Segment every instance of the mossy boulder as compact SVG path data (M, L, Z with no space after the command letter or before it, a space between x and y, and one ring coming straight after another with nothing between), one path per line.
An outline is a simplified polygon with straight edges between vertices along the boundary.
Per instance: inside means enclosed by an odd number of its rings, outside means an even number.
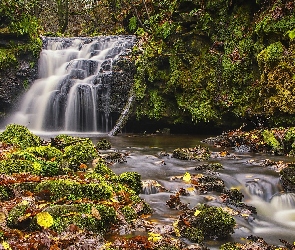
M96 145L96 148L99 150L104 150L111 149L111 143L106 139L102 139L98 141Z
M171 155L175 158L183 160L199 160L199 161L203 160L207 160L209 159L211 155L210 150L206 147L197 146L193 148L178 148L173 151L173 155Z
M39 146L41 145L41 141L40 137L37 136L30 132L25 126L14 124L9 124L1 134L0 132L0 141L17 146L23 149L34 146Z
M58 149L48 146L40 146L38 147L27 147L26 149L14 151L6 153L4 158L0 162L0 173L12 174L15 173L28 173L35 174L43 176L53 176L69 172L63 167L61 159L62 153Z
M174 225L176 231L182 236L187 238L192 241L200 243L205 239L223 239L231 235L234 231L235 224L235 219L220 207L216 207L202 204L190 210L185 210L179 217L179 218Z

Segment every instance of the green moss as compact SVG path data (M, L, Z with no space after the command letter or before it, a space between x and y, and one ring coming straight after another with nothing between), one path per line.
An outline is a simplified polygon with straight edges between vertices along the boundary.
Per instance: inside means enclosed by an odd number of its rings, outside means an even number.
M78 200L84 198L92 200L106 200L111 198L113 190L112 187L105 182L84 184L73 180L67 179L62 180L49 180L43 181L36 186L36 192L43 193L49 192L50 197L44 197L45 199L49 199L53 201L61 199L74 200Z
M210 239L208 238L219 239L225 238L234 232L235 222L234 218L231 216L220 207L209 206L204 204L200 204L194 209L185 211L180 217L176 224L181 235L185 237L190 237L189 239L199 242L203 239Z
M112 225L116 224L117 219L115 209L109 206L99 204L95 204L81 203L82 204L68 205L54 205L47 208L44 211L48 212L53 218L54 223L49 229L59 232L65 231L70 225L75 225L82 229L90 231L96 233L104 233L108 231Z
M38 147L29 147L25 150L28 152L34 155L35 157L40 158L43 160L50 161L54 161L61 162L62 156L62 152L56 148L51 146L40 146Z
M3 201L12 199L14 196L13 190L11 189L7 186L0 186L0 201Z
M278 153L282 150L280 142L277 140L272 132L273 131L267 130L263 130L261 133L263 137L264 142L271 148L271 150L277 153Z
M137 194L140 194L142 190L142 186L141 177L137 172L127 172L120 174L118 180L121 183L128 186L130 188Z
M104 139L102 139L98 141L96 145L96 148L99 150L104 150L109 149L111 148L111 144L108 140Z
M2 141L19 147L23 149L29 147L36 146L40 146L41 142L41 138L37 136L30 132L25 126L13 124L9 124L1 134L0 132L0 141Z
M10 210L7 219L7 226L11 228L19 228L22 221L24 221L24 219L23 219L27 209L30 207L30 203L28 201L24 200L20 203L19 203Z
M281 60L283 56L284 48L281 42L278 42L270 44L266 49L265 49L260 52L257 57L258 64L261 69L262 69L265 67L270 67L274 64Z
M22 160L18 159L19 160L11 159L7 159L9 160L4 160L0 161L0 173L12 174L15 173L25 173L40 174L40 172L41 168L36 168L36 164L34 167L31 161L26 160Z
M78 170L80 165L82 164L86 164L90 161L99 156L93 144L90 139L88 139L65 147L64 150L63 157L64 163L65 161L69 168L75 171Z
M94 172L99 174L103 176L113 176L114 174L114 172L108 167L104 161L104 160L97 158L95 163Z
M226 243L222 245L221 245L220 249L223 250L240 250L243 248L239 247L239 243L231 242L227 242L229 243Z
M293 163L287 165L289 166L285 168L280 171L280 181L282 185L284 190L287 192L294 192L295 190L295 164Z
M204 240L204 238L202 230L199 229L194 227L186 227L186 228L182 230L181 235L186 238L193 242L200 243L202 243Z
M56 149L52 148L48 146L42 146L38 147L29 147L24 150L20 150L10 153L6 153L6 159L0 161L0 172L9 174L23 172L29 172L33 174L37 174L43 176L53 176L66 173L69 171L62 167L61 160L61 152Z
M136 219L137 219L138 216L135 210L130 206L124 206L121 210L121 211L125 218L127 222L130 222Z

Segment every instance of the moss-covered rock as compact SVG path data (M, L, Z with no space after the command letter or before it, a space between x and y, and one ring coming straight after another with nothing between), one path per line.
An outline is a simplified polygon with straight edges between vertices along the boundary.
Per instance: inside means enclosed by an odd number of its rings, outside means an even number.
M189 240L196 241L200 243L203 239L207 239L211 238L215 239L219 238L220 239L225 238L229 236L234 232L235 221L233 217L226 212L220 207L209 206L203 204L198 206L191 210L186 210L181 214L179 218L174 225L178 233L183 236L188 238Z
M207 160L209 159L211 155L210 150L206 147L196 146L198 147L190 148L179 148L174 150L172 156L175 158L183 160L199 160L199 161L203 160Z
M140 194L142 190L142 186L141 177L137 172L127 172L120 174L118 178L118 181L124 185L126 185L130 188L135 191L136 194Z
M9 124L1 134L0 132L0 141L8 143L19 147L23 149L34 146L39 146L41 145L41 141L40 137L37 136L30 132L25 126L14 124Z
M102 139L98 141L96 145L96 148L99 150L103 150L110 149L111 147L111 143L106 139Z

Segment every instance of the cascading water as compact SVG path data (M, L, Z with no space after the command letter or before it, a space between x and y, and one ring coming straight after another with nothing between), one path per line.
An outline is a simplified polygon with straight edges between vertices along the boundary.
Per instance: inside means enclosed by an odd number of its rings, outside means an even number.
M22 101L20 110L9 119L8 123L22 124L34 131L62 131L85 132L108 132L111 128L112 115L119 112L123 103L117 104L112 95L119 96L120 94L114 94L116 86L114 86L113 66L119 58L132 48L135 38L134 36L105 36L107 37L85 38L44 38L44 43L39 62L39 77L25 95ZM127 99L128 84L126 81L123 87L123 96L117 98L122 102Z

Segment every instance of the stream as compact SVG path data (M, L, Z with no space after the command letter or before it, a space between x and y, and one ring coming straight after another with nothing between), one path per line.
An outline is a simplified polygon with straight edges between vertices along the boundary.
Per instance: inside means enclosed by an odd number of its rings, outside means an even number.
M262 165L262 163L266 158L275 161L293 162L294 158L251 153L235 152L234 149L225 149L231 154L227 157L216 157L204 162L181 160L172 157L172 153L174 149L182 147L193 147L200 145L208 147L211 151L216 152L223 150L201 142L201 141L210 136L188 135L144 135L146 136L124 134L114 137L108 137L104 134L97 135L92 134L88 135L95 143L102 138L105 138L111 142L113 149L127 154L126 162L113 164L111 167L114 172L118 174L129 171L135 171L141 174L143 181L148 180L156 180L169 191L149 194L141 194L141 197L149 203L154 210L154 214L151 216L150 220L160 225L171 225L181 211L170 209L166 204L172 194L181 188L188 188L188 185L178 178L172 178L176 176L181 176L188 171L191 175L205 172L195 170L196 166L208 162L221 163L224 169L216 171L217 176L223 180L228 189L235 188L240 190L244 196L243 202L257 209L257 214L244 217L239 215L235 217L237 224L235 231L231 238L224 241L206 241L205 244L211 249L219 249L220 245L226 242L231 241L245 243L246 238L251 235L261 237L269 244L281 245L279 239L283 239L293 243L295 239L294 229L295 229L295 193L284 193L280 185L278 172ZM196 191L190 191L190 196L181 196L182 203L188 203L191 209L199 203L206 203L210 205L218 206L222 205L219 193L213 192L201 194Z

